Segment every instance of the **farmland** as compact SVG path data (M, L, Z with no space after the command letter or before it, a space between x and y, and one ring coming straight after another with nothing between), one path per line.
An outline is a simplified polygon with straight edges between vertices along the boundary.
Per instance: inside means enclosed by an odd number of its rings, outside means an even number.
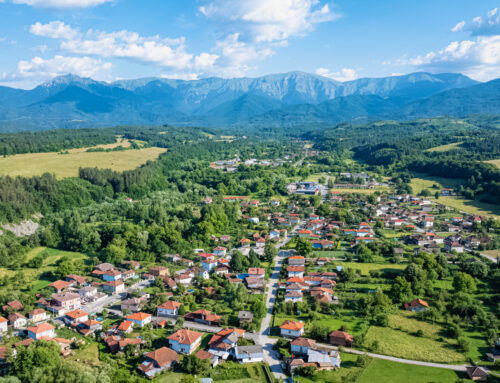
M0 158L0 174L14 176L22 176L27 177L41 175L47 172L55 174L58 179L78 176L78 169L81 167L91 167L108 168L117 171L121 171L133 169L145 163L150 160L155 160L160 154L165 152L166 149L153 147L130 150L110 151L94 151L88 152L86 148L73 149L64 152L34 153L21 154ZM126 147L130 146L130 141L121 142L120 140L116 143L91 148L111 149L121 146Z

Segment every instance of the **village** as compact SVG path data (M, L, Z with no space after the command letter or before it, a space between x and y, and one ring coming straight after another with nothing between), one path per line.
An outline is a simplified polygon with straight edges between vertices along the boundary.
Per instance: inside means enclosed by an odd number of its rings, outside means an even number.
M349 296L376 296L377 287L367 288L353 283L354 263L366 267L383 259L387 265L397 265L402 272L412 257L430 255L450 265L462 263L478 269L497 260L481 253L495 242L495 235L481 228L485 218L477 215L460 214L422 196L385 192L360 196L333 190L325 184L301 181L289 185L287 198L258 200L245 196L223 196L222 203L238 204L241 210L240 221L247 235L241 237L225 234L211 236L212 249L193 248L190 255L165 254L161 263L146 266L135 260L125 260L116 265L109 263L94 264L90 273L83 275L68 274L48 285L49 294L37 294L36 308L26 311L24 302L14 299L1 308L0 329L4 344L0 349L0 358L6 368L18 350L40 340L58 343L63 356L73 355L76 346L95 342L104 345L108 353L134 355L139 358L135 368L143 377L152 378L174 368L190 355L212 368L230 361L242 364L262 362L268 379L286 379L290 376L306 376L313 371L337 371L343 368L341 352L359 353L367 349L351 323L344 322L337 312L350 307ZM401 312L419 314L434 310L425 297L407 293L408 300L397 303ZM363 189L381 186L367 174L341 173L341 177L351 189L353 181ZM487 368L462 363L451 367L467 374L473 380L487 380ZM491 344L485 356L491 363L500 360L500 340ZM382 267L369 269L370 277L383 279ZM198 203L205 206L216 203L216 196L207 196ZM238 162L212 163L231 172L229 166L237 168ZM230 295L234 301L228 303L224 298ZM357 214L343 214L355 209ZM276 165L260 162L261 166ZM320 322L333 325L326 328ZM199 378L204 372L196 370Z

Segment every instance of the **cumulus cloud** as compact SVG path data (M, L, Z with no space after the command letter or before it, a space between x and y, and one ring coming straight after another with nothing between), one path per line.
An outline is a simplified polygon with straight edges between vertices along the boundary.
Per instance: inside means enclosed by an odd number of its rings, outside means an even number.
M79 35L78 31L73 29L68 25L60 21L53 21L46 24L42 24L38 22L30 26L30 33L31 33L37 36L46 37L56 39L70 39L74 38Z
M479 16L474 18L470 24L468 28L473 36L487 36L496 35L500 34L500 14L497 7L487 12L486 16Z
M424 70L439 72L460 72L480 81L484 81L500 77L500 35L493 36L479 36L474 39L452 42L442 49L435 52L432 51L424 55L420 55L412 58L405 58L397 60L394 64L405 66L409 65Z
M60 49L76 54L106 58L116 58L123 59L177 69L196 68L202 69L214 64L218 57L216 54L203 53L196 57L192 54L186 52L184 38L172 39L157 36L147 37L140 36L138 33L125 30L113 32L107 32L90 30L83 33L59 21L53 21L47 24L36 23L30 27L30 32L36 35L61 40Z
M50 59L44 59L40 57L35 57L28 61L19 61L16 70L12 72L0 75L0 82L30 82L30 80L37 82L50 79L57 76L70 73L85 77L90 77L100 79L106 79L112 67L111 63L88 57L70 57L58 55Z
M6 0L16 4L23 4L36 7L61 8L85 8L97 6L105 3L115 1L113 0Z
M326 68L319 68L316 70L316 74L325 77L327 77L334 80L342 82L355 80L359 77L355 69L349 68L344 68L337 72L333 72Z
M318 0L211 0L199 8L200 12L208 18L222 22L228 29L228 33L239 33L243 40L251 40L257 42L270 42L283 41L294 36L301 36L314 29L316 24L336 19L340 16L332 12L330 5L326 3L322 3Z

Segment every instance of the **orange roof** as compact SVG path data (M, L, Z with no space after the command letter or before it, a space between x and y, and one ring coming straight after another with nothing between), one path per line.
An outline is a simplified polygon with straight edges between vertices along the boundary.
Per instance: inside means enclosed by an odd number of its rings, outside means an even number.
M67 316L73 319L77 319L85 316L89 316L87 315L89 314L81 310L78 309L67 313L66 312L66 316Z
M133 322L126 320L119 325L118 330L121 331L127 331L132 325L133 327Z
M139 321L143 321L152 316L151 314L140 312L136 313L134 313L126 317L128 318L125 319Z
M71 282L61 281L63 280L59 280L54 282L48 285L51 287L52 287L57 290L61 290L70 286L71 284Z
M42 333L56 328L48 323L43 323L37 326L29 327L28 326L28 331L33 333L36 334Z
M296 255L297 256L290 256L289 259L305 259L305 258L304 256L300 256Z
M303 322L291 321L287 320L283 322L283 323L280 327L280 329L285 329L295 331L299 331L304 328L305 324Z
M287 269L288 272L303 272L304 270L304 266L288 266Z
M190 345L196 342L202 335L202 333L197 332L186 329L180 329L168 337L167 339L175 341L177 341L182 344L185 344Z
M263 268L257 268L253 267L255 268L249 268L248 270L248 274L257 275L264 275L265 273L265 269Z
M287 279L287 283L299 283L304 282L304 279L299 277L292 277Z
M0 323L6 322L9 321L5 318L0 316Z

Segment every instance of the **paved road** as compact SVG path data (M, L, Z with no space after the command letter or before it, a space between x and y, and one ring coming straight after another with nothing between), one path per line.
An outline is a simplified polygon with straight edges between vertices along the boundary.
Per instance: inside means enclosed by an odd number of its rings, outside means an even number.
M269 337L270 332L273 308L276 301L280 271L284 260L289 256L289 252L285 250L280 250L276 258L271 275L266 287L267 289L266 303L267 311L266 316L262 319L260 331L254 335L254 340L263 346L265 360L270 367L270 369L276 378L281 378L286 380L286 375L281 366L281 361L279 352L273 347L277 340L278 339ZM291 235L297 231L299 227L295 227L284 240L275 246L279 249L284 246L290 241L292 237Z
M493 262L496 263L497 263L497 259L495 257L482 253L480 253L481 256L488 259Z

